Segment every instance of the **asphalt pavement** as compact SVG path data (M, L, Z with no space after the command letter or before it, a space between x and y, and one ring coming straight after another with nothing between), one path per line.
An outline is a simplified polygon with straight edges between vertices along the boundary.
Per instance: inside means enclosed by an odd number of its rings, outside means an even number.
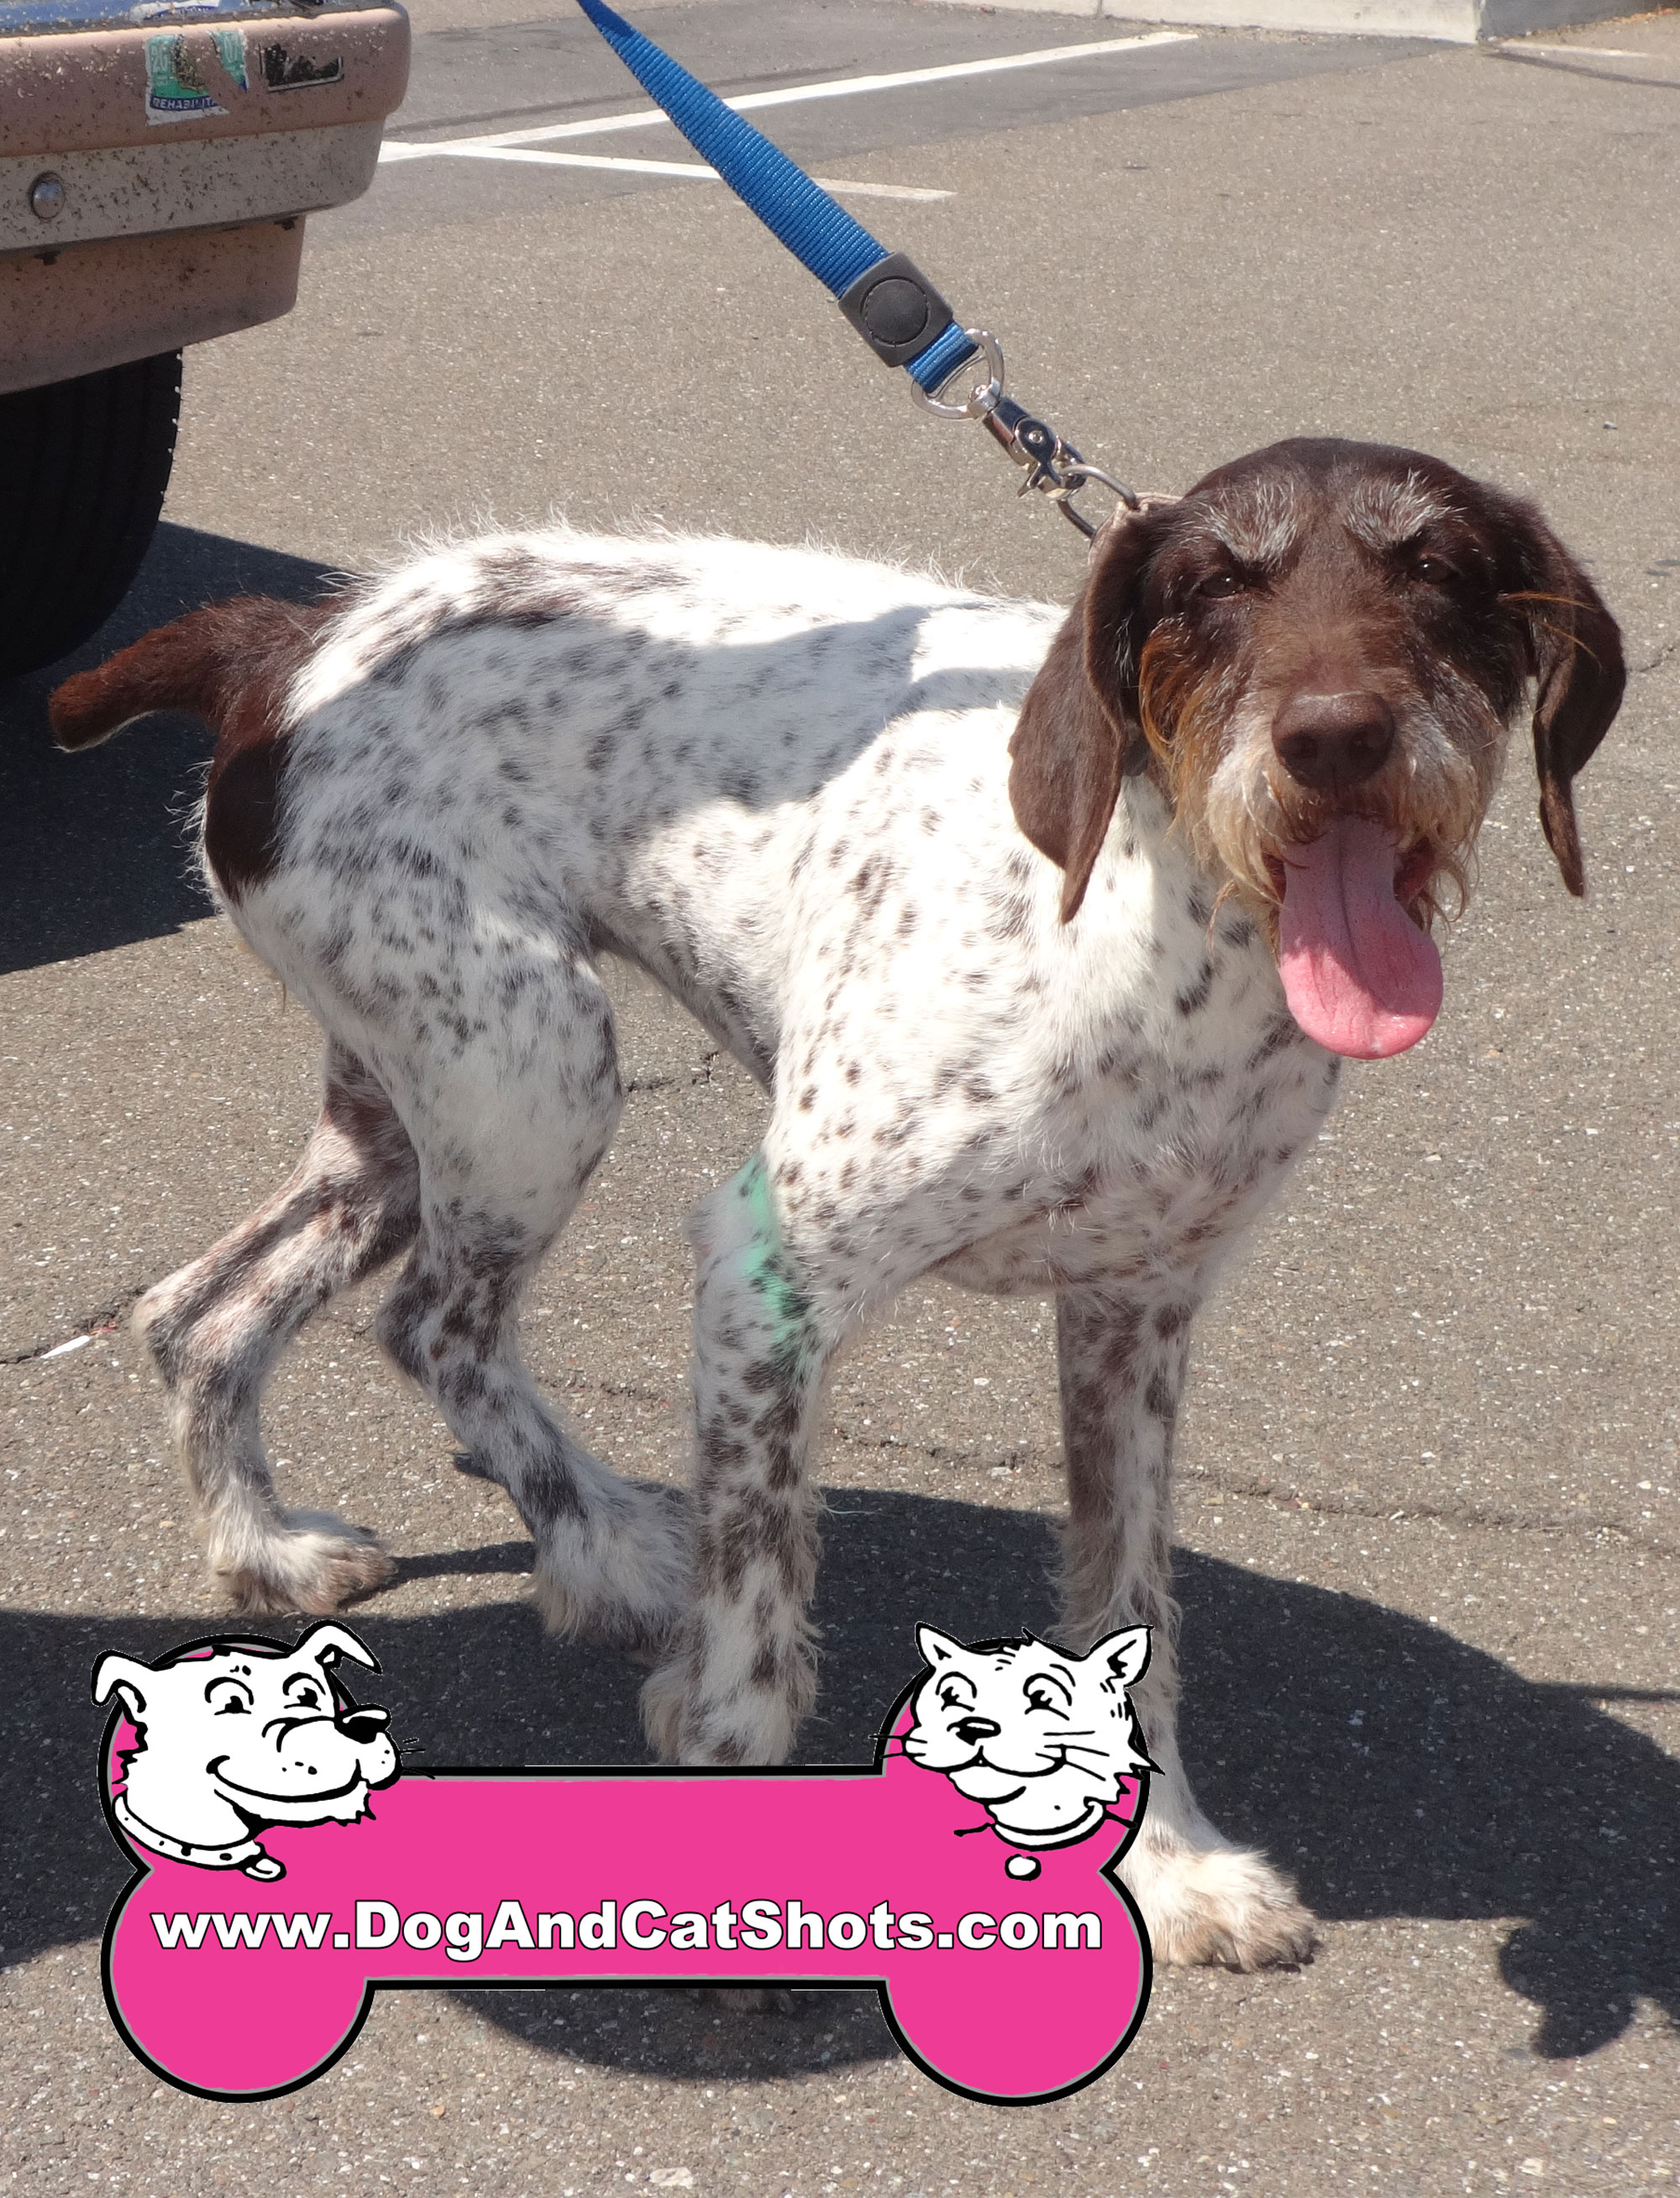
M1010 2110L948 2096L900 2056L871 1994L800 1995L793 2013L744 2014L675 1992L444 1993L382 1998L345 2062L289 2098L233 2108L173 2092L125 2052L100 1996L98 1938L126 1870L96 1805L91 1663L110 1648L148 1655L218 1623L154 1382L124 1323L140 1290L203 1248L284 1177L314 1112L313 1028L207 912L187 855L203 735L162 720L76 759L46 747L44 674L0 697L0 1119L8 1139L0 1613L8 1658L0 2189L160 2198L474 2189L561 2198L672 2188L769 2198L1026 2194L1616 2193L1679 2180L1680 1402L1675 1391L1680 816L1680 339L1672 212L1680 191L1680 16L1642 17L1503 50L1214 32L1110 51L1148 26L880 0L675 0L649 26L730 94L829 85L757 118L1006 342L1013 387L1107 466L1161 490L1283 433L1332 433L1415 444L1539 500L1624 621L1632 673L1624 714L1579 785L1590 896L1568 902L1535 827L1532 765L1517 749L1485 839L1481 887L1446 950L1446 1009L1414 1053L1348 1075L1342 1105L1199 1325L1179 1468L1186 1759L1212 1817L1293 1870L1326 1931L1309 1968L1255 1976L1161 1970L1139 2038L1113 2073L1067 2100ZM667 128L590 129L645 105L580 20L525 20L518 0L420 0L413 84L372 194L311 227L295 313L189 355L182 444L163 529L135 592L82 662L191 604L252 587L302 598L449 528L544 518L824 541L1046 597L1073 593L1079 544L976 432L921 418L815 287L716 183L571 160L692 160ZM923 1288L837 1373L823 1441L823 1695L803 1759L863 1761L926 1618L966 1639L1051 1620L1047 1577L1060 1499L1050 1309ZM455 1470L448 1433L376 1353L368 1294L323 1315L282 1367L267 1417L285 1495L380 1526L401 1561L397 1584L356 1611L411 1763L642 1761L632 1666L544 1637L528 1600L529 1543L498 1492ZM534 1292L529 1355L602 1453L633 1476L681 1479L689 1281L683 1214L753 1148L763 1109L747 1078L640 980L613 979L633 1091L617 1146ZM1069 59L834 94L834 84L1065 47Z

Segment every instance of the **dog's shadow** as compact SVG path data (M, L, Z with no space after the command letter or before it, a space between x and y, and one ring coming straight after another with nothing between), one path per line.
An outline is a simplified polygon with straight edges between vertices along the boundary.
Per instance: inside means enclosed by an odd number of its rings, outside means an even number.
M1680 2018L1680 1952L1674 1916L1680 1768L1654 1744L1595 1705L1619 1690L1538 1685L1442 1631L1358 1597L1283 1582L1182 1551L1185 1757L1207 1811L1229 1835L1266 1847L1324 1919L1525 1917L1503 1948L1505 1980L1539 2009L1533 2050L1548 2058L1583 2055L1618 2037L1644 1997ZM879 1719L915 1671L914 1625L922 1619L968 1640L1052 1627L1049 1526L1042 1517L920 1497L835 1491L824 1538L823 1698L800 1749L805 1762L869 1760ZM636 1707L642 1674L618 1656L545 1638L528 1604L483 1606L422 1619L383 1619L376 1598L351 1615L385 1666L360 1692L386 1706L410 1766L645 1761ZM16 1683L8 1692L14 1835L3 1950L15 1962L52 1944L96 1936L127 1873L95 1800L96 1742L106 1717L88 1701L88 1673L106 1649L149 1656L203 1631L201 1619L89 1620L10 1611L0 1621ZM596 2062L697 2078L810 2071L893 2050L871 1993L799 1995L800 2020L747 2018L680 1991L464 1992L456 1997L533 2044ZM429 1572L524 1568L528 1544L422 1561Z

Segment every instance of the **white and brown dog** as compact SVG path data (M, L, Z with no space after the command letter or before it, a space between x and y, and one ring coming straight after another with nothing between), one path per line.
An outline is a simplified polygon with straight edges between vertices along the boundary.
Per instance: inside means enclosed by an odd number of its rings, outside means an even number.
M406 1252L379 1331L485 1474L506 1486L534 1535L538 1595L554 1623L663 1649L647 1706L660 1748L690 1762L770 1763L784 1755L815 1689L808 1612L818 1547L808 1457L823 1374L860 1318L928 1270L985 1291L1055 1293L1069 1505L1063 1639L1083 1645L1147 1624L1156 1648L1136 1699L1154 1777L1147 1823L1124 1866L1161 1957L1250 1963L1301 1955L1311 1923L1283 1878L1213 1830L1189 1794L1176 1747L1169 1468L1191 1321L1216 1271L1325 1118L1341 1056L1393 1053L1427 1027L1441 990L1430 925L1462 890L1512 724L1529 695L1543 823L1568 887L1582 890L1571 782L1613 718L1624 681L1618 630L1584 573L1531 507L1414 451L1322 440L1279 444L1104 532L1072 615L809 551L536 532L462 544L313 610L252 600L195 613L60 689L54 724L73 748L159 706L196 709L220 730L204 812L206 871L235 926L328 1033L323 1114L296 1176L268 1205L140 1306L208 1526L211 1560L243 1608L325 1610L387 1579L390 1561L365 1532L279 1505L258 1430L260 1390L284 1343L328 1297ZM623 1102L602 957L651 972L762 1082L773 1109L761 1152L696 1214L695 1444L691 1519L614 1476L562 1428L520 1361L518 1303L609 1143Z

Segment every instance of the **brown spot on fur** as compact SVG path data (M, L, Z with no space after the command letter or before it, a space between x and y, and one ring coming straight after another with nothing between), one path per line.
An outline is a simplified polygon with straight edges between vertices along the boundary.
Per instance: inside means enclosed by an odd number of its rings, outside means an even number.
M205 718L219 734L207 783L205 837L206 858L223 890L234 900L271 871L277 855L277 813L288 738L280 721L291 683L313 651L336 605L303 606L254 596L208 607L149 633L108 661L62 683L50 701L50 718L56 741L68 751L95 745L133 720L160 710L181 710Z
M1625 685L1625 667L1619 626L1580 567L1535 515L1520 506L1531 520L1534 553L1549 587L1507 592L1501 602L1526 608L1530 619L1537 689L1533 730L1543 829L1568 892L1578 898L1584 894L1584 864L1572 797L1572 779L1596 750L1618 712Z
M1137 729L1134 708L1127 704L1131 651L1130 625L1141 576L1158 539L1160 515L1154 509L1130 515L1123 510L1094 544L1086 583L1027 695L1011 742L1010 803L1024 835L1065 871L1060 914L1064 923L1078 913L1118 801L1125 754Z

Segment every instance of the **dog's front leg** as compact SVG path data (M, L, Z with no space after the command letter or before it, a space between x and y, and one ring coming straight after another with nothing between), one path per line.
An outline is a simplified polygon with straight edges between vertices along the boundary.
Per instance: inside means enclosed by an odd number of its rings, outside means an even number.
M1062 1581L1068 1645L1082 1648L1119 1628L1142 1623L1152 1627L1150 1666L1131 1692L1157 1773L1150 1781L1145 1822L1119 1869L1142 1909L1157 1958L1177 1962L1216 1962L1242 1969L1305 1959L1313 1946L1313 1921L1289 1884L1258 1852L1234 1847L1205 1817L1189 1789L1177 1747L1177 1606L1171 1596L1171 1451L1195 1299L1189 1288L1117 1285L1066 1292L1058 1299L1058 1359L1069 1507Z
M699 1208L692 1229L697 1257L694 1381L696 1422L692 1506L694 1608L672 1656L648 1681L642 1707L650 1738L667 1759L717 1765L774 1764L785 1759L816 1690L808 1608L814 1588L818 1539L805 1465L821 1381L839 1336L807 1285L760 1157Z

